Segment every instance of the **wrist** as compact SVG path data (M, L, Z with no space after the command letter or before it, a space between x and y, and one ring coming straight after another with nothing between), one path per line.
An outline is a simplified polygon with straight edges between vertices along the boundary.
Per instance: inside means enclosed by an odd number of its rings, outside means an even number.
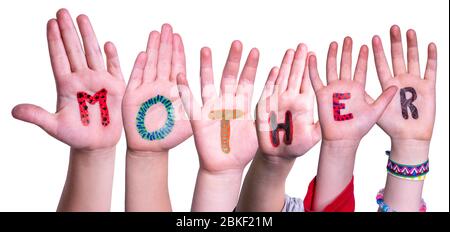
M96 158L104 158L109 156L113 156L115 153L116 148L114 145L113 147L109 147L97 149L89 150L91 149L84 149L70 148L70 154L75 154L78 156L86 156Z
M226 179L230 179L241 178L243 173L243 169L232 169L217 171L211 171L200 167L198 171L198 175L201 176L199 175L205 176L209 178Z
M359 141L347 140L336 140L330 141L324 140L321 145L321 152L320 152L318 176L321 176L321 172L324 169L333 170L335 171L340 170L336 173L347 173L349 178L353 175L353 171L357 149L359 145Z
M115 147L109 147L109 148L90 150L77 149L71 148L70 151L70 163L69 167L73 167L75 166L82 165L87 167L92 166L99 166L106 167L114 164L115 158Z
M266 154L259 149L258 149L254 158L260 160L260 162L269 168L283 168L290 167L294 164L297 157L289 157L281 156Z
M425 162L428 158L430 141L428 140L404 139L391 139L391 150L389 158L393 161L398 163L412 165L419 164Z
M217 172L212 172L200 168L198 174L193 198L192 205L192 211L196 212L199 211L232 211L236 206L238 201L242 177L242 170L228 170Z
M279 211L284 207L285 193L285 183L291 169L295 161L295 158L289 158L266 155L259 150L258 150L252 163L246 175L240 194L238 206L236 208L237 211L255 211L259 212L264 211Z
M344 157L354 157L356 154L357 149L359 145L360 140L328 140L324 139L322 142L321 147L321 151L327 151L325 152L321 152L329 156L336 156L341 158Z
M199 169L198 174L197 181L201 181L204 184L209 185L210 190L215 189L231 189L234 187L239 186L238 189L240 188L241 182L242 180L243 170L238 169L234 170L235 169L219 171L211 172L211 171L200 168Z
M261 170L263 176L265 181L278 180L276 181L283 180L283 184L286 179L296 160L296 158L284 157L266 155L259 151L258 150L256 154L252 164L255 170Z
M351 177L353 175L353 171L356 153L359 145L359 141L349 140L337 140L331 141L323 140L321 146L321 150L320 152L318 176L320 176L325 169L328 174L328 171L336 171L335 174L340 173L340 174L344 173L348 174L346 176Z
M155 158L153 159L163 158L167 156L169 151L147 151L135 150L128 148L127 147L126 155L135 158Z

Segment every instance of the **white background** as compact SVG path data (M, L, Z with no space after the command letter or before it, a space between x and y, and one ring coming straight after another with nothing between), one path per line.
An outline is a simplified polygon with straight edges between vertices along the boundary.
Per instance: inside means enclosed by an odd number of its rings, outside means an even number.
M260 48L261 56L257 77L254 100L258 98L270 68L279 64L286 49L295 47L300 42L304 42L318 55L320 72L324 74L324 66L328 44L335 39L341 44L346 35L352 36L357 47L364 43L369 45L373 34L381 35L387 52L389 52L389 29L392 24L398 24L404 34L409 27L417 30L423 72L425 64L427 43L434 41L438 46L437 111L435 127L430 154L431 170L426 181L423 195L430 211L449 211L449 111L448 107L449 81L449 11L448 0L399 1L386 0L368 1L249 1L237 0L215 1L60 1L32 1L14 0L0 3L0 173L0 211L55 211L65 179L68 162L68 147L49 136L39 128L13 119L10 112L15 104L25 102L37 104L49 110L54 110L56 101L55 87L46 44L46 22L62 7L68 8L73 16L83 13L90 17L100 42L113 41L117 45L124 74L128 78L136 54L145 48L148 34L152 30L159 30L161 25L166 22L172 24L175 31L182 35L186 47L188 74L194 92L199 100L199 51L202 46L212 47L216 82L219 83L220 74L231 42L236 39L243 41L245 56L252 47ZM358 150L355 172L356 211L376 211L375 194L385 183L385 167L387 159L383 152L390 147L390 139L376 125L363 140ZM196 150L192 138L170 151L169 179L170 193L174 211L189 211L198 167ZM320 146L316 146L306 155L298 159L289 176L286 192L291 196L304 197L309 181L315 176ZM123 136L117 147L112 206L113 211L124 211L125 138ZM373 97L381 92L374 67L372 54L370 54L367 90Z

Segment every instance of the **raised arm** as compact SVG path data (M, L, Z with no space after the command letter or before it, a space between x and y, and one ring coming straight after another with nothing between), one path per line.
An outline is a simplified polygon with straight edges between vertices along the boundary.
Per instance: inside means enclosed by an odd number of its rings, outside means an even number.
M370 103L366 96L365 88L367 67L368 49L365 45L361 47L354 74L352 76L352 39L348 36L344 41L339 76L337 69L337 52L338 46L336 42L331 43L329 49L326 68L327 74L327 86L323 85L318 73L316 56L310 56L309 63L310 78L317 97L319 116L322 132L322 141L313 202L311 207L315 211L321 211L338 196L352 180L356 153L360 140L364 137L377 121L397 91L396 87L387 88L374 103Z
M178 85L183 104L190 118L200 163L192 205L192 211L232 211L237 204L241 183L243 170L256 153L257 143L254 121L250 114L251 99L253 92L253 88L259 56L258 49L251 49L244 67L238 80L239 69L242 52L242 45L238 40L232 43L228 58L223 72L219 96L214 89L211 52L209 48L202 48L201 53L201 83L203 106L199 106L194 99L186 78L183 74L178 75Z
M423 79L420 69L416 31L409 29L406 34L407 48L407 60L404 59L400 28L394 24L390 31L392 65L393 69L393 76L390 70L383 49L380 37L375 35L372 41L376 67L379 79L383 90L395 85L399 90L377 123L391 137L391 147L389 161L387 166L388 172L384 196L381 191L378 197L381 211L422 211L426 209L422 199L422 192L425 176L429 169L428 162L429 148L435 119L436 103L436 89L437 49L434 43L428 44L428 59Z
M56 19L51 19L47 26L47 34L50 57L56 83L57 95L57 102L56 113L52 114L37 106L26 104L22 104L15 107L12 112L15 118L38 125L51 136L70 146L70 158L66 182L57 211L110 211L115 151L115 147L120 138L122 129L122 120L120 107L125 87L115 46L109 42L105 44L104 49L106 56L106 66L103 58L95 34L87 16L81 14L77 19L77 21L82 40L82 44L69 13L65 8L58 11Z
M183 44L180 35L173 34L171 25L164 24L160 32L152 31L149 36L146 52L141 52L137 57L127 88L123 101L122 110L127 141L126 168L126 194L125 207L126 211L171 211L171 206L168 187L168 156L169 150L186 140L192 133L191 126L181 103L176 85L176 74L185 72L185 57Z
M237 209L239 211L281 211L285 204L285 185L286 179L297 157L302 156L320 140L320 125L314 122L313 112L314 108L314 92L311 85L306 62L307 60L308 50L305 44L299 44L296 51L291 49L286 52L280 68L274 67L270 73L256 110L256 121L259 149L251 165L244 182Z

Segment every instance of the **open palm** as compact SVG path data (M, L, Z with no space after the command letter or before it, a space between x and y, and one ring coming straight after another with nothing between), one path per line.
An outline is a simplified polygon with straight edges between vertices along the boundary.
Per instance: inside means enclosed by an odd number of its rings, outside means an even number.
M166 151L178 145L192 135L191 125L182 106L176 85L176 75L179 73L185 73L185 57L184 50L181 38L178 34L173 34L171 26L167 24L162 26L161 34L156 31L151 32L148 40L147 51L139 54L137 58L127 88L122 104L125 133L126 132L128 148L137 151L150 151L155 152ZM149 99L153 99L154 103L145 108L141 108ZM146 128L138 127L140 120ZM167 99L167 101L162 101L159 99ZM138 119L142 112L144 115ZM162 132L156 137L158 131Z
M256 122L259 147L264 154L271 156L279 156L289 158L294 158L304 154L320 140L320 128L319 123L314 123L314 92L311 85L307 65L308 50L305 44L300 44L296 51L288 50L283 59L280 69L274 67L271 71L268 78L263 92L257 106ZM278 130L278 140L272 141L271 136L275 128L275 124L271 126L271 118L276 124L285 124L290 122L285 118L288 113L288 117L292 117L292 123L283 130ZM287 133L293 134L291 137ZM273 118L277 119L275 122Z
M110 42L106 43L104 48L106 55L106 68L95 34L87 16L81 14L77 19L78 25L84 45L83 49L70 15L66 9L58 11L56 19L51 19L47 26L47 35L51 62L56 82L57 94L57 113L52 114L37 106L28 104L22 104L15 107L12 113L15 118L35 124L41 127L50 135L76 149L95 150L114 146L120 138L122 127L122 123L120 107L125 88L125 84L121 72L116 47ZM81 116L79 102L76 98L83 92L95 98L95 93L105 89L106 107L99 107L99 101L90 103L86 100L86 109L89 115ZM108 113L107 115L100 113L103 111Z
M240 60L242 55L242 44L236 40L232 44L226 65L224 69L221 84L221 91L220 96L217 96L214 89L211 53L210 48L203 48L201 52L201 82L203 106L201 107L196 103L188 86L188 83L184 75L179 75L178 78L179 89L183 104L190 118L193 130L195 142L200 158L200 164L202 168L208 171L215 172L233 169L242 169L248 164L255 154L257 147L257 142L254 123L250 114L250 106L259 55L257 49L252 49L248 57L239 79L239 83L237 83L237 78L239 71Z
M338 77L336 60L337 54L337 42L331 43L328 54L327 63L327 86L324 86L318 75L317 66L317 61L314 55L310 56L309 63L310 77L317 97L319 112L319 118L322 130L322 138L329 141L336 140L346 140L358 142L372 127L377 121L389 103L396 92L397 88L393 87L386 89L374 103L370 104L366 97L365 87L367 67L368 49L365 45L361 47L353 80L351 71L352 65L352 41L350 37L344 39L340 70L340 74Z
M407 67L404 59L402 42L400 28L395 25L390 29L391 47L391 52L394 76L392 75L384 53L380 38L376 35L373 39L373 47L377 72L383 91L391 86L396 86L400 89L379 120L378 125L393 139L407 139L430 140L432 134L435 117L436 103L435 89L436 79L437 57L436 46L431 42L428 47L428 60L426 69L423 80L421 77L418 50L417 36L414 30L408 30L407 34ZM405 105L402 113L402 103L413 97L413 93L416 95L416 99L412 101L410 106ZM402 89L404 93L403 98L401 93Z

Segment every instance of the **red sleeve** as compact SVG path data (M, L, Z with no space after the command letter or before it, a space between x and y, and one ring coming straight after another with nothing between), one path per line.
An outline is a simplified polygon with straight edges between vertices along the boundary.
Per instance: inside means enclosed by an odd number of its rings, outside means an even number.
M349 183L341 193L329 204L324 208L323 212L354 212L355 208L354 188L353 181L353 176ZM315 189L315 185L316 177L309 184L307 193L304 199L304 206L305 212L313 212L312 208L314 196Z

